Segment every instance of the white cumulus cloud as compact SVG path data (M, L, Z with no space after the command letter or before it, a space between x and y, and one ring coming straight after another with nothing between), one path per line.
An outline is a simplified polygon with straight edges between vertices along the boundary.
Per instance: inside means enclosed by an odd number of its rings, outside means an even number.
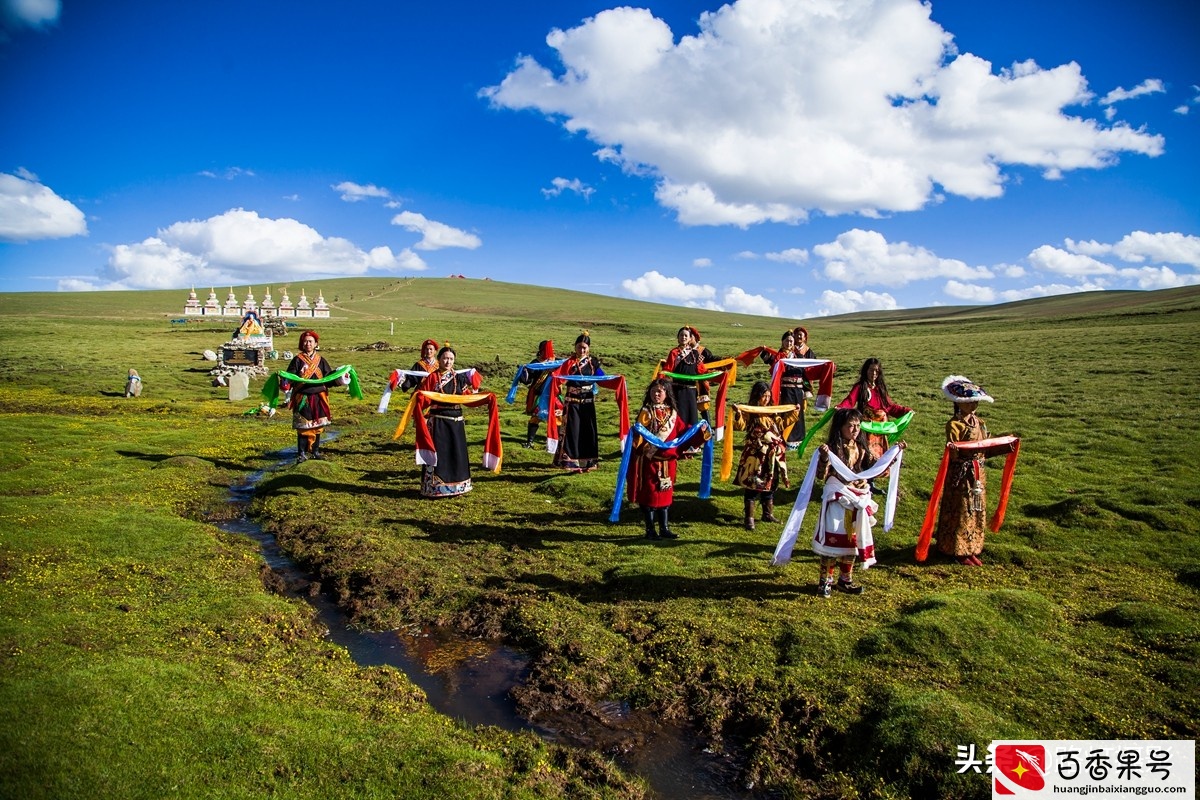
M417 250L434 250L452 247L474 250L482 245L481 239L476 235L430 219L419 213L406 211L396 215L390 223L400 226L411 232L422 234L422 239L414 246Z
M1177 232L1167 232L1151 233L1143 231L1133 231L1114 244L1101 243L1094 240L1085 241L1065 240L1068 251L1094 256L1114 255L1122 260L1131 263L1143 263L1150 261L1166 264L1180 264L1200 269L1200 236L1188 235Z
M17 174L0 174L0 241L21 242L86 235L88 231L84 215L80 209L38 181L36 176L25 170L19 170Z
M996 296L996 291L990 287L950 280L945 285L943 291L947 296L972 303L990 303L994 301Z
M826 316L846 314L860 311L883 310L891 310L899 307L895 298L889 294L866 291L848 290L840 292L825 290L819 300L820 307L816 316Z
M651 270L636 278L623 280L621 286L630 296L643 300L711 310L776 317L781 315L778 307L764 296L748 293L738 286L731 286L719 291L716 287L706 284L691 284L677 277L664 275L656 270Z
M952 34L930 19L930 6L920 0L845 0L841 2L784 2L780 0L737 0L700 16L698 33L679 37L649 10L624 7L605 10L567 30L553 29L545 39L560 61L556 71L525 55L501 82L480 92L497 108L535 109L599 144L596 157L656 178L656 198L686 225L804 221L810 212L875 214L920 209L944 192L975 199L1003 194L1006 166L1033 166L1052 178L1074 169L1106 167L1122 153L1161 154L1164 138L1127 126L1071 115L1064 110L1093 98L1077 63L1045 69L1028 60L1001 68L955 47ZM1152 91L1148 83L1132 91Z
M780 317L780 311L774 303L761 295L749 294L739 287L734 286L723 292L721 300L721 310L734 313L739 313L763 316Z
M234 209L208 219L178 222L157 231L156 235L137 243L116 245L97 282L74 278L59 282L59 290L100 289L155 289L264 283L309 277L358 276L372 271L400 273L427 269L421 258L407 249L395 254L386 246L364 251L345 238L324 237L311 227L291 218L271 219L243 209Z
M1083 253L1074 253L1048 245L1042 245L1031 252L1027 259L1034 268L1066 276L1079 277L1093 275L1111 275L1116 273L1116 269L1112 266Z
M551 182L551 187L540 189L544 196L548 198L560 196L564 191L570 191L582 196L586 201L595 192L595 188L583 183L579 178L569 179L561 177L555 177Z
M1148 94L1166 92L1163 82L1158 79L1148 79L1130 90L1119 87L1109 92L1099 101L1101 105L1109 105Z
M834 242L819 244L812 248L812 253L824 261L824 273L827 278L852 286L874 285L901 286L914 281L932 278L983 279L994 277L986 267L971 267L959 260L942 258L927 249L904 242L889 243L879 232L854 229L840 234Z
M677 277L668 277L655 270L651 270L634 279L624 279L621 284L622 288L632 296L641 300L662 301L692 305L701 304L707 301L715 301L718 292L715 287L705 284L689 284Z
M1165 266L1155 267L1127 268L1119 270L1120 277L1134 282L1140 290L1152 290L1170 288L1200 283L1200 274L1179 274L1170 268Z
M807 250L800 248L790 248L785 250L776 252L769 252L765 254L765 258L769 260L783 263L800 264L808 263L809 255Z
M243 176L250 177L254 177L255 173L251 170L238 167L230 167L218 172L211 170L205 170L198 173L202 176L217 179L229 180L230 181Z
M331 187L335 191L339 193L341 199L347 202L358 202L370 198L388 199L392 197L388 189L369 184L363 185L348 181L344 181Z

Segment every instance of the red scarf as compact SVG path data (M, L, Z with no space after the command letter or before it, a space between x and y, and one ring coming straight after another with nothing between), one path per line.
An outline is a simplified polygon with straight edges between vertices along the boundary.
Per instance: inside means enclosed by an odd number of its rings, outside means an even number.
M586 376L589 382L615 392L618 405L619 426L621 447L623 448L629 431L628 406L626 383L623 376ZM559 437L558 429L560 416L564 410L564 406L559 395L565 382L564 376L556 373L550 377L550 405L547 423L547 450L552 453L557 452Z
M989 529L993 532L998 531L1003 521L1014 475L1021 439L1010 435L969 442L947 442L932 491L925 518L918 539L915 556L919 563L926 559L937 517L937 513L953 451L960 453L981 454L986 458L994 455L1007 454L1002 476L1001 489L997 508L989 524Z
M424 465L437 466L437 453L425 414L432 403L473 407L487 406L489 416L484 455L482 462L485 469L499 474L503 457L497 403L494 393L489 392L470 395L444 394L423 389L415 392L408 404L393 438L398 440L403 434L410 419L415 418L416 442L416 463Z
M807 362L803 365L806 377L810 380L815 379L818 383L816 408L820 413L829 407L832 395L834 374L837 366L831 360L823 359L785 359L781 358L776 361L772 371L771 382L772 402L778 404L779 400L781 380L785 366L790 366L787 361L795 360Z

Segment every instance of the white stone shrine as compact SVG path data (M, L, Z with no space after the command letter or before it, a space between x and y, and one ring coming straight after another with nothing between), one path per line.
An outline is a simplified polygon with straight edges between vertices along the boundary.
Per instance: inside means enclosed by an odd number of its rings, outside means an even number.
M265 323L275 317L288 319L301 318L331 318L331 309L320 290L314 304L310 303L303 288L298 302L293 306L286 286L280 289L281 298L277 306L274 302L270 288L266 288L261 306L256 300L253 289L247 286L245 298L240 301L232 286L222 306L214 289L210 289L208 299L201 305L194 288L190 291L183 310L184 316L193 317L199 316L208 317L212 316L242 318L248 311L257 311Z

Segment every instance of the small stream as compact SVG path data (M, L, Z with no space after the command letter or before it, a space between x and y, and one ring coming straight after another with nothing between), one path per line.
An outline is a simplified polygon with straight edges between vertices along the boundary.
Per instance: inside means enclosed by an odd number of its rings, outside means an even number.
M685 728L633 722L627 708L618 703L607 704L606 727L592 723L592 729L579 730L590 723L573 718L526 720L519 716L509 692L527 677L529 656L503 644L470 638L439 628L409 632L395 631L373 632L352 626L348 616L325 594L291 593L312 605L332 642L346 649L355 663L364 666L389 666L401 671L425 693L432 708L469 726L489 725L512 731L531 730L549 742L604 751L623 769L646 780L653 797L668 800L685 797L691 800L749 800L756 795L735 785L739 772L731 757L702 749L696 737ZM245 535L257 542L268 565L288 587L304 586L313 579L281 551L275 539L250 518L242 516L218 525L224 530ZM274 467L251 474L245 483L231 488L230 501L244 508L253 498L258 484L269 471L291 463L291 450L275 454L281 459Z

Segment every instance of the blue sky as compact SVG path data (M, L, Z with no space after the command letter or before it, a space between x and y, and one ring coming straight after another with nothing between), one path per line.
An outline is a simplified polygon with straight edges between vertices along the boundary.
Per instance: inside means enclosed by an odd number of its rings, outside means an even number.
M1194 2L869 0L743 0L727 5L677 0L626 6L584 0L436 3L183 0L0 0L0 291L276 287L336 276L469 276L794 319L861 310L1000 302L1082 290L1154 289L1200 282L1200 5Z

